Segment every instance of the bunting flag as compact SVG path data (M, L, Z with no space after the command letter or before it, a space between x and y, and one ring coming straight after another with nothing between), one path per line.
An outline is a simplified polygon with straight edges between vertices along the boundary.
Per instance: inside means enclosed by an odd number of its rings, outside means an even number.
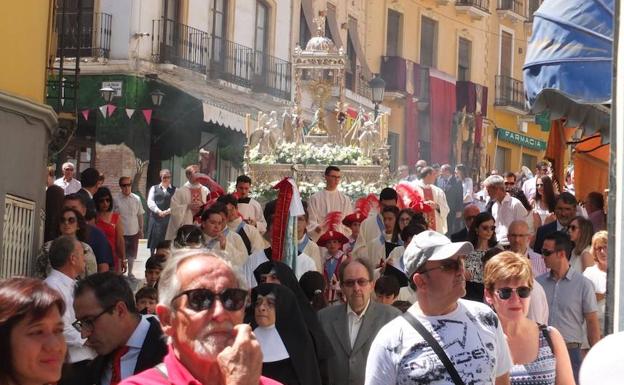
M90 113L90 110L89 109L85 109L81 111L81 113L85 121L87 121Z
M107 105L103 105L103 106L98 107L103 117L105 118L108 116L106 115L107 109Z
M135 111L135 109L126 108L125 111L126 111L126 115L127 115L129 119L131 119Z
M142 110L142 112L148 125L150 125L151 121L152 114L152 110L150 109L144 109L146 110Z
M113 114L117 107L115 105L109 104L107 105L107 109L108 117L109 117Z

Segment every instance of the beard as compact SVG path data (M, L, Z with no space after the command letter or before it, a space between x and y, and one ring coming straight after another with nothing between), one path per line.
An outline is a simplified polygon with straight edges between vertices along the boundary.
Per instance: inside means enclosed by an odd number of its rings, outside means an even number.
M233 329L233 324L227 322L216 327L212 326L205 328L193 343L193 351L200 356L207 358L216 358L217 355L227 347L232 345L234 340Z

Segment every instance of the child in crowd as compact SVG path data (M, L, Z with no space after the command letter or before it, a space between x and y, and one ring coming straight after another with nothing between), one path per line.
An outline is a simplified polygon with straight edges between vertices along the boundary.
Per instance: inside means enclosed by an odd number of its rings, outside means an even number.
M398 246L402 245L403 243L394 231L399 213L398 207L394 206L388 206L383 208L381 215L383 219L382 220L383 234L380 235L378 239L374 239L368 242L366 248L368 255L368 259L375 268L383 267L391 252Z
M351 234L348 239L348 243L344 244L343 251L351 258L351 253L359 234L360 230L360 224L367 218L359 210L348 215L343 219L342 223L346 226L351 230Z
M158 292L156 288L146 286L142 288L136 293L135 298L137 309L140 314L156 314L155 308L158 302Z
M149 287L157 289L158 285L159 278L164 266L163 266L166 259L166 256L162 254L154 254L153 256L148 258L145 264L145 280L144 287Z
M340 221L341 212L332 212L327 215L326 221L326 228L330 229L322 234L317 241L318 246L326 248L323 260L323 272L326 282L325 296L328 302L331 304L341 300L342 296L338 277L341 264L348 260L348 256L342 251L344 244L348 243L348 238L343 234L335 229Z
M392 275L383 275L376 280L374 288L375 293L377 302L389 305L392 305L398 297L400 289L399 283L396 277Z
M304 215L297 217L297 224L298 254L304 253L310 257L315 262L317 272L322 271L321 253L317 243L312 240L307 233L307 229L309 217L306 202L302 202L304 209Z

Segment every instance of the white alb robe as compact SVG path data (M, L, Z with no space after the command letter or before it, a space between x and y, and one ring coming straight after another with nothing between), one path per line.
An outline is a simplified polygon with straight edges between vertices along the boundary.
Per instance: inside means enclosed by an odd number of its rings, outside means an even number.
M321 190L310 197L308 201L308 212L309 216L308 225L309 234L315 241L322 233L312 231L318 226L322 226L328 213L336 211L340 211L343 218L353 212L352 202L349 197L337 190L331 191L325 190ZM339 231L347 236L350 235L350 229L340 223L336 230Z
M448 230L447 223L447 216L450 210L448 205L444 191L438 187L432 184L428 185L423 185L421 186L417 185L415 187L423 199L426 200L423 189L423 186L431 187L433 197L433 201L438 204L439 208L437 211L434 207L435 217L435 231L439 232L442 234L446 234Z
M247 236L250 242L251 246L251 254L252 254L263 249L265 244L264 239L257 228L248 224L243 222L240 217L228 222L227 226L229 230L239 236L241 240L243 247L244 253L248 255L246 247L240 236L237 232L240 225L243 224L243 229Z
M253 219L256 223L256 227L260 234L265 234L267 227L267 223L264 217L262 208L260 204L256 199L250 198L249 203L238 203L237 208L243 219Z
M383 221L380 214L371 214L361 224L359 234L352 251L352 256L368 258L367 245L371 240L378 239L383 230Z
M190 208L191 202L191 188L199 188L201 192L201 197L202 203L206 203L206 199L209 193L209 189L206 187L200 184L191 185L190 182L186 182L183 186L177 188L171 200L170 211L171 209L171 217L167 229L165 239L168 240L172 240L176 237L177 231L182 225L193 224L193 214Z

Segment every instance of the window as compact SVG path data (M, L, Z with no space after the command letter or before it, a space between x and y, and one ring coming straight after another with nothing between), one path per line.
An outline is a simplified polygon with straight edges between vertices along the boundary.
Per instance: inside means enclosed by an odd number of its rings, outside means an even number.
M458 51L458 69L457 76L458 80L463 81L470 81L471 53L471 41L464 38L459 38Z
M2 238L2 252L0 255L0 278L8 278L17 275L26 276L30 274L31 270L31 258L32 252L31 247L35 230L35 202L11 195L6 194L4 198L5 209L4 214L4 222Z
M400 32L401 28L401 22L402 16L399 12L389 9L388 10L387 22L386 51L386 56L400 56L400 40L401 36Z
M255 41L255 49L257 52L264 53L267 51L268 31L268 8L265 4L261 2L257 2L256 11Z
M422 66L433 67L435 68L437 64L437 21L431 19L426 17L422 17L421 26L420 55L420 63Z
M513 43L513 35L506 31L501 31L501 36L500 59L500 75L504 76L511 77L512 73L512 65Z
M527 167L531 170L535 170L537 163L537 157L529 154L523 153L522 156L522 165L526 166Z
M311 36L311 32L308 26L302 6L300 14L300 21L299 40L299 44L302 49L305 49L306 44L310 40Z
M500 172L501 174L505 172L510 169L510 153L511 153L510 149L498 146L496 148L495 161L494 168Z
M346 87L352 91L355 91L356 84L357 60L357 56L351 33L353 31L357 30L351 27L347 36L347 48L346 52L347 56L346 75L345 79ZM349 16L349 25L357 25L357 21Z
M213 29L212 33L213 37L213 60L219 63L224 55L223 51L225 46L226 32L226 20L227 0L214 0L213 5Z

